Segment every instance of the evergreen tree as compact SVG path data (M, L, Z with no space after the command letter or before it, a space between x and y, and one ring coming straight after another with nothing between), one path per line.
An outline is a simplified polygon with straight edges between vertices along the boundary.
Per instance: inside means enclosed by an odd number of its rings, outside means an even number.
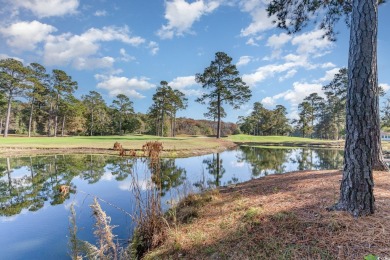
M217 138L220 138L221 134L221 108L223 108L223 104L230 104L234 109L238 109L240 105L248 101L251 96L251 92L249 88L239 75L239 72L234 64L231 64L232 60L233 59L223 52L217 52L215 55L215 60L211 62L210 66L206 68L203 73L196 74L196 82L201 84L204 89L208 89L209 93L205 93L196 101L205 104L208 99L210 104L216 101L217 115Z
M26 79L29 72L27 68L19 61L11 58L7 58L9 59L0 60L0 91L4 93L7 101L7 107L5 127L3 136L7 138L10 122L12 102L16 96L21 96L26 89L30 87Z
M325 30L325 35L332 40L335 40L334 26L343 14L349 16L350 32L348 69L348 85L346 105L346 137L344 157L345 162L340 190L340 197L338 202L332 209L349 211L354 216L368 215L374 213L375 208L373 190L374 184L372 174L373 168L380 169L388 169L383 160L380 138L379 103L379 94L377 68L377 42L378 20L378 4L385 2L381 0L366 0L334 1L300 0L296 1L272 0L268 7L268 15L276 15L276 22L278 27L286 29L293 33L299 31L308 24L309 20L319 15L323 18L319 27Z

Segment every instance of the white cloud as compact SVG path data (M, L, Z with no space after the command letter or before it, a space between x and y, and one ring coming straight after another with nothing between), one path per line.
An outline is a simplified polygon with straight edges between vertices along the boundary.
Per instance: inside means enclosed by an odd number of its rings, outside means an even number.
M24 60L20 58L11 56L7 55L9 54L0 53L0 59L3 59L12 58L16 60L21 61L23 64L24 62Z
M105 10L97 10L94 14L94 16L101 17L107 16L107 11Z
M148 49L149 49L151 54L154 55L156 55L157 54L159 50L159 46L157 42L151 41L150 41L148 45Z
M274 77L276 74L281 73L287 71L292 71L295 69L293 68L302 67L306 67L308 64L306 60L301 60L299 61L291 62L287 62L283 64L270 64L265 66L259 67L256 71L256 72L249 74L244 74L242 78L243 78L244 83L245 81L249 86L253 86L260 82L264 81L265 79ZM293 73L295 72L290 72L290 76Z
M283 97L286 101L290 101L293 105L297 105L303 101L303 99L312 93L316 93L321 96L325 96L322 90L322 84L310 83L302 82L294 82L293 85L293 89L286 92L284 96Z
M272 97L266 97L262 99L261 102L264 106L269 107L271 107L275 106L275 101L276 99Z
M131 78L115 76L111 75L106 75L96 74L94 78L100 82L97 85L98 88L107 90L110 96L115 96L119 94L124 94L136 98L143 98L146 97L137 91L147 90L155 87L155 85L149 82L149 78L143 77L138 78L136 77Z
M170 39L176 36L181 36L187 33L191 33L191 28L194 22L198 21L202 16L213 12L221 4L217 1L210 1L198 0L188 4L185 0L172 0L166 2L165 19L168 20L167 24L162 26L157 33L158 36L163 39Z
M244 12L248 12L252 18L252 23L245 28L241 30L241 36L245 37L252 36L258 34L275 27L275 24L272 22L274 18L268 16L266 9L266 1L253 0L241 1L241 10Z
M49 0L51 1L45 0L7 0L13 5L17 8L23 8L31 11L35 15L40 18L46 17L57 16L61 16L69 14L73 14L77 12L77 9L79 5L79 0Z
M169 82L169 87L170 85L173 89L177 89L179 90L188 96L200 96L202 93L200 89L190 88L189 87L197 86L198 84L195 80L195 76L181 76L183 77L178 77Z
M390 85L386 83L380 83L379 86L381 86L385 92L389 90L390 90Z
M339 73L340 68L336 68L326 71L324 77L323 77L319 79L314 81L315 82L317 83L322 82L320 83L331 81L334 77L335 74Z
M98 58L93 58L87 57L89 58L81 57L75 58L72 64L76 69L81 70L88 70L96 68L109 68L113 67L115 60L114 58L107 56L106 57Z
M331 62L327 62L327 63L322 64L321 67L322 68L326 69L327 68L333 68L337 66Z
M279 76L279 80L280 82L292 77L297 73L297 70L293 69L291 70L289 70L284 76L280 77Z
M246 45L255 46L259 46L256 42L254 38L249 38L246 43Z
M307 55L310 54L314 54L321 55L320 52L322 52L327 49L331 48L334 44L325 37L323 37L324 33L322 30L314 30L312 31L295 36L291 41L292 45L297 45L297 51L298 53Z
M127 53L125 49L123 48L121 48L120 51L121 58L119 58L123 61L127 62L135 60L136 58L128 54Z
M80 68L79 63L88 63L94 67L100 67L104 64L108 64L107 61L110 61L106 58L101 58L101 62L93 66L93 62L86 62L87 59L98 59L93 55L96 55L100 49L99 43L102 42L115 41L115 40L135 46L137 46L146 41L142 38L137 36L133 37L129 35L129 31L127 27L104 27L101 29L92 28L80 35L73 35L69 33L63 34L56 36L51 35L47 37L44 49L44 63L47 65L62 65L71 64L77 68Z
M264 98L261 102L267 106L274 106L279 99L283 99L291 104L291 111L289 115L290 118L296 118L298 114L297 112L298 104L302 102L304 98L312 93L316 93L321 96L325 96L324 95L321 84L302 82L293 82L293 88L286 91L273 96Z
M281 33L278 35L274 34L268 38L266 46L268 46L275 49L279 49L280 48L287 43L292 39L292 36L285 33Z
M35 20L31 22L18 22L13 24L8 27L4 28L0 28L0 32L7 40L7 44L12 48L22 50L33 50L36 48L37 44L43 41L53 32L57 31L57 29L50 25L41 23Z
M241 56L239 59L239 60L236 65L238 67L246 65L251 62L252 58L251 56Z

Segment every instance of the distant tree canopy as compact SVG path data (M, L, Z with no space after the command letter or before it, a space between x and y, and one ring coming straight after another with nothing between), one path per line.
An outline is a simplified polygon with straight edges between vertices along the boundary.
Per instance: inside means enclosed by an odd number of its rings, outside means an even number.
M281 105L277 105L275 109L271 110L264 108L260 102L255 102L251 113L249 116L240 118L239 123L241 132L248 134L257 135L288 135L291 131L291 127L286 116L287 112L285 107Z
M154 102L149 109L148 116L149 114L150 123L153 127L153 131L155 135L162 136L167 136L168 120L169 118L170 134L171 136L175 136L176 121L176 117L177 111L185 109L187 106L187 99L184 94L178 90L174 90L170 87L166 81L161 81L160 84L152 98Z

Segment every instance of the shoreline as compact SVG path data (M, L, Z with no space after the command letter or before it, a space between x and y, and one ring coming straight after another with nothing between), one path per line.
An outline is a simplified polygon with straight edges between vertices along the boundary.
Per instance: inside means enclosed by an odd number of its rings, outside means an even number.
M278 143L266 142L253 142L233 141L221 139L219 140L212 140L218 142L218 146L213 148L203 147L188 149L180 149L170 148L162 150L162 158L183 158L221 152L244 145L251 146L284 147L293 148L302 147L306 148L343 149L343 144L340 146L340 142L328 143L311 143L289 142ZM49 147L24 147L11 146L7 147L0 147L0 158L12 157L29 156L49 155L58 154L96 154L115 155L119 155L118 151L114 150L113 148L91 147L63 147L59 148ZM132 150L137 152L137 157L143 157L143 153L142 149L124 149L128 151Z

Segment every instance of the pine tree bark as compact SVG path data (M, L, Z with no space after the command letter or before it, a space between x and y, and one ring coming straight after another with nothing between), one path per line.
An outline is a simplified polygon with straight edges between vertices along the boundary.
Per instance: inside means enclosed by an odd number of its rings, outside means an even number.
M29 118L28 133L28 137L31 137L32 121L33 116L34 102L34 98L31 102L30 113Z
M220 93L218 93L217 102L217 121L218 119L217 124L217 134L216 138L219 139L221 135L221 100Z
M65 114L62 119L62 125L61 134L62 138L64 135L65 125L65 121L66 119Z
M12 96L10 93L8 100L7 114L6 119L4 132L3 137L7 137L8 135L9 126L10 122L11 108L12 100L11 96Z
M379 104L377 74L377 33L378 11L377 0L369 0L363 1L357 0L353 0L352 5L352 16L348 68L348 87L346 111L346 138L344 154L344 165L343 176L340 189L340 197L339 201L333 208L337 210L344 210L349 212L355 217L373 214L375 209L375 201L373 191L374 185L372 171L375 159L376 149L381 146L376 132L379 128Z

